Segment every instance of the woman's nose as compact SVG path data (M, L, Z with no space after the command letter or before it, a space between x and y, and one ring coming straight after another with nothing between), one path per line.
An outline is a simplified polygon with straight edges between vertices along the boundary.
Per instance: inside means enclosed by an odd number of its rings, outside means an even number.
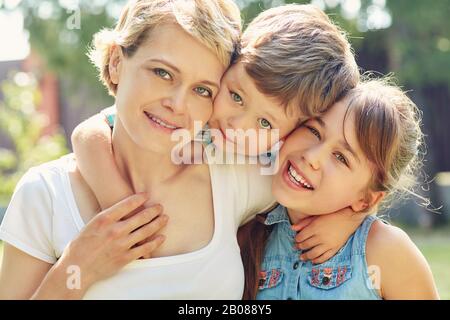
M163 99L163 106L168 108L172 110L174 114L183 114L185 113L188 106L188 93L184 90L181 88L178 89L173 91L170 95L170 96Z

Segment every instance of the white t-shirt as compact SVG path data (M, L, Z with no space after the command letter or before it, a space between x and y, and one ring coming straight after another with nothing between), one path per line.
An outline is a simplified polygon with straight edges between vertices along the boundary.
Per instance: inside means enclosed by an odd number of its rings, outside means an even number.
M241 223L253 215L270 207L274 202L271 192L271 176L260 176L257 165L223 165L209 164L213 198L215 224L213 237L208 245L194 252L172 256L133 261L112 277L94 284L87 292L84 299L241 299L244 285L244 272L236 236L237 229ZM22 178L16 188L0 228L0 238L31 256L52 264L60 257L66 247L80 232L85 225L79 213L71 187L68 170L73 161L73 155L68 155L56 160L30 169Z

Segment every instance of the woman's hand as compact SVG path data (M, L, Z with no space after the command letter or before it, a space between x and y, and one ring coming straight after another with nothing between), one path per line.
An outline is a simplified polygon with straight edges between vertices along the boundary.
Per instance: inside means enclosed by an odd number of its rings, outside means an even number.
M309 217L300 221L298 224L292 226L293 230L298 232L295 239L296 243L296 247L304 252L300 257L301 260L310 260L315 264L323 263L333 257L347 241L360 225L366 216L365 214L360 214L356 213L350 208L346 208L337 212L329 214Z
M112 276L129 263L144 256L149 257L153 251L161 245L164 240L164 236L155 234L166 225L168 217L161 214L163 208L158 205L145 209L131 216L128 215L147 201L147 196L143 194L138 194L129 197L100 213L87 224L76 239L72 241L64 251L62 256L54 266L59 271L55 273L55 278L51 280L52 276L48 275L46 282L50 283L54 282L54 288L61 288L65 270L64 286L68 277L68 270L79 270L80 278L77 298L82 296L93 283ZM45 294L51 291L46 285L41 285L34 297L38 299L51 298Z

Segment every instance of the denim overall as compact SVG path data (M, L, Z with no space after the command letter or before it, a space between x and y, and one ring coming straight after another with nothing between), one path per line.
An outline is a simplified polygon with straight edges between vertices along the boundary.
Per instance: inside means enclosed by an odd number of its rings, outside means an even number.
M320 300L324 299L337 300L377 300L382 299L373 287L368 272L369 272L366 260L366 241L372 223L379 218L372 216L367 217L356 231L334 257L322 264L315 265L310 262L302 262L299 258L302 252L294 246L296 232L291 229L291 224L285 207L278 206L268 214L264 224L274 226L267 243L259 277L257 300L300 300L307 299ZM376 272L376 268L369 268Z

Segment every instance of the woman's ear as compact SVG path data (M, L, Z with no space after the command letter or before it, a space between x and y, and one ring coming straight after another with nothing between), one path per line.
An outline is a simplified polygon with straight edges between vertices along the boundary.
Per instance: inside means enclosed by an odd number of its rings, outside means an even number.
M350 206L354 212L360 212L372 207L376 206L385 196L385 192L381 191L373 192L374 191L369 191L369 193L366 198L362 198L358 200Z
M123 53L121 47L117 45L115 45L109 50L111 50L111 54L109 60L108 69L111 81L113 84L118 85L120 76L120 72L123 58Z

